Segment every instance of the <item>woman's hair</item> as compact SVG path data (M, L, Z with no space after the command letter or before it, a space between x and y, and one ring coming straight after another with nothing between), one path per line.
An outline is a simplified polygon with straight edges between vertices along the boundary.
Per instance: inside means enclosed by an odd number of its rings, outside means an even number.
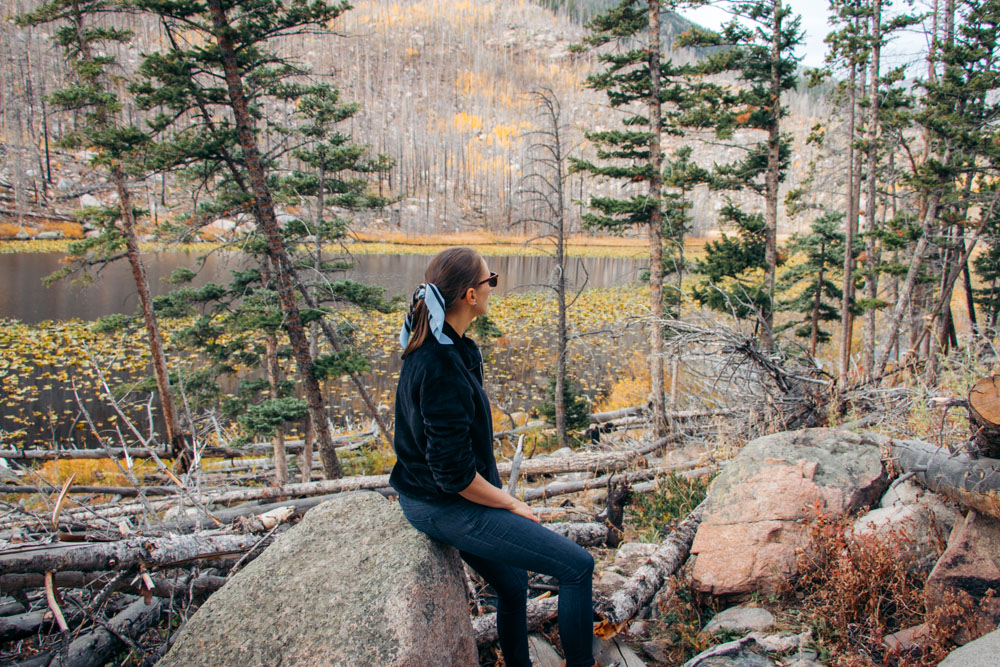
M465 293L467 289L476 285L482 271L482 257L476 250L464 247L454 247L438 253L431 261L425 272L425 282L436 285L444 300L445 311L449 310ZM409 313L412 330L409 341L402 354L403 358L423 344L430 329L429 320L429 313L423 298L416 298L416 291L412 299Z

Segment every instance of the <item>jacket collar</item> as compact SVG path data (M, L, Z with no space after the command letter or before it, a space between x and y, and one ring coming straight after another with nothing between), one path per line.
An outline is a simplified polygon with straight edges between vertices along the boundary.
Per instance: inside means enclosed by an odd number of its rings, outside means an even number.
M443 333L449 337L456 345L462 343L465 338L464 336L459 336L457 332L453 328L446 320L442 328Z

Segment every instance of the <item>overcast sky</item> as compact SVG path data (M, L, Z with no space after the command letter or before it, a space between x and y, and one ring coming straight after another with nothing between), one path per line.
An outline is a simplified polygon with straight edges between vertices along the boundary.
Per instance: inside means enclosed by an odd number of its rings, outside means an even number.
M827 48L823 40L831 29L828 20L829 0L787 0L794 13L801 15L801 26L805 32L805 44L800 48L798 55L802 56L802 66L807 67L823 66ZM897 36L886 52L887 64L893 65L916 60L925 49L925 39L915 28L907 33ZM730 15L718 7L710 5L699 9L680 12L686 17L707 28L717 28L729 19ZM917 9L912 11L920 11L920 6L927 3L917 0ZM903 1L897 0L896 5L906 5Z

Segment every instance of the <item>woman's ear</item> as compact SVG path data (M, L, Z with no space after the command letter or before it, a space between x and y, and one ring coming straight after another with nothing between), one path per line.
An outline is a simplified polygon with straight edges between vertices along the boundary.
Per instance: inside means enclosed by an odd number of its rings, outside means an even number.
M470 287L467 290L464 297L467 302L471 304L474 304L473 296L475 295L475 289Z

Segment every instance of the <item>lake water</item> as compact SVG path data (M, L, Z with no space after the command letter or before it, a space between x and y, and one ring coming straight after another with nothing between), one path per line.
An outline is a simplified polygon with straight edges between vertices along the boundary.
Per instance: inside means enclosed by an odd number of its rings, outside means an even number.
M64 255L60 253L32 253L28 254L0 254L0 318L14 318L29 324L46 320L78 318L89 320L113 313L133 313L139 308L128 262L122 259L102 270L91 285L73 285L68 278L48 288L42 284L42 279L61 268ZM425 255L356 255L353 269L337 275L358 281L383 287L387 295L408 294L423 280L423 274L430 257ZM567 276L573 285L582 285L586 277L588 287L611 287L633 282L644 264L639 260L615 258L584 258L571 260L567 268ZM486 258L490 268L501 275L499 294L515 289L537 289L549 282L553 261L547 257L498 256ZM197 270L197 255L183 252L162 252L145 256L146 269L153 295L165 294L174 287L164 281L175 269L185 267ZM223 284L228 281L230 271L240 268L249 260L246 256L235 253L217 253L208 257L193 284L200 285L211 281Z
M92 285L73 285L68 279L46 288L41 279L59 269L64 255L57 253L0 255L0 318L15 318L29 325L47 320L92 319L112 313L133 313L138 307L129 265L123 259L101 272ZM96 446L88 430L79 430L80 420L71 383L48 380L62 369L38 364L20 377L21 384L32 386L33 393L14 407L0 408L0 445L58 442L80 446ZM508 409L523 409L537 404L544 392L553 356L553 339L548 331L516 331L514 343L483 347L489 359L488 385L496 405ZM388 296L410 293L422 279L429 255L358 255L353 269L340 275L385 288ZM571 371L590 385L589 394L612 378L607 365L619 366L643 349L644 337L638 329L606 346L591 338L581 342ZM566 276L576 286L611 287L634 282L643 265L638 259L589 258L570 261ZM546 257L487 257L490 268L501 275L498 294L520 290L538 290L549 281L553 261ZM334 425L344 428L366 419L365 408L353 385L345 377L326 382L326 400ZM379 346L369 351L373 369L361 378L377 401L390 409L400 362L397 354L387 354ZM179 267L197 268L198 256L177 251L146 256L147 271L154 294L165 294L173 287L162 280ZM193 283L227 282L231 271L242 267L248 258L234 253L210 255ZM94 390L82 391L81 400L101 429L112 429L113 411ZM141 407L147 397L139 395L139 420L145 432L149 424ZM4 435L25 427L27 433L12 440ZM32 416L27 424L14 420L14 412ZM130 379L124 374L110 373L115 381ZM156 431L162 432L157 415ZM4 396L0 387L0 407Z

